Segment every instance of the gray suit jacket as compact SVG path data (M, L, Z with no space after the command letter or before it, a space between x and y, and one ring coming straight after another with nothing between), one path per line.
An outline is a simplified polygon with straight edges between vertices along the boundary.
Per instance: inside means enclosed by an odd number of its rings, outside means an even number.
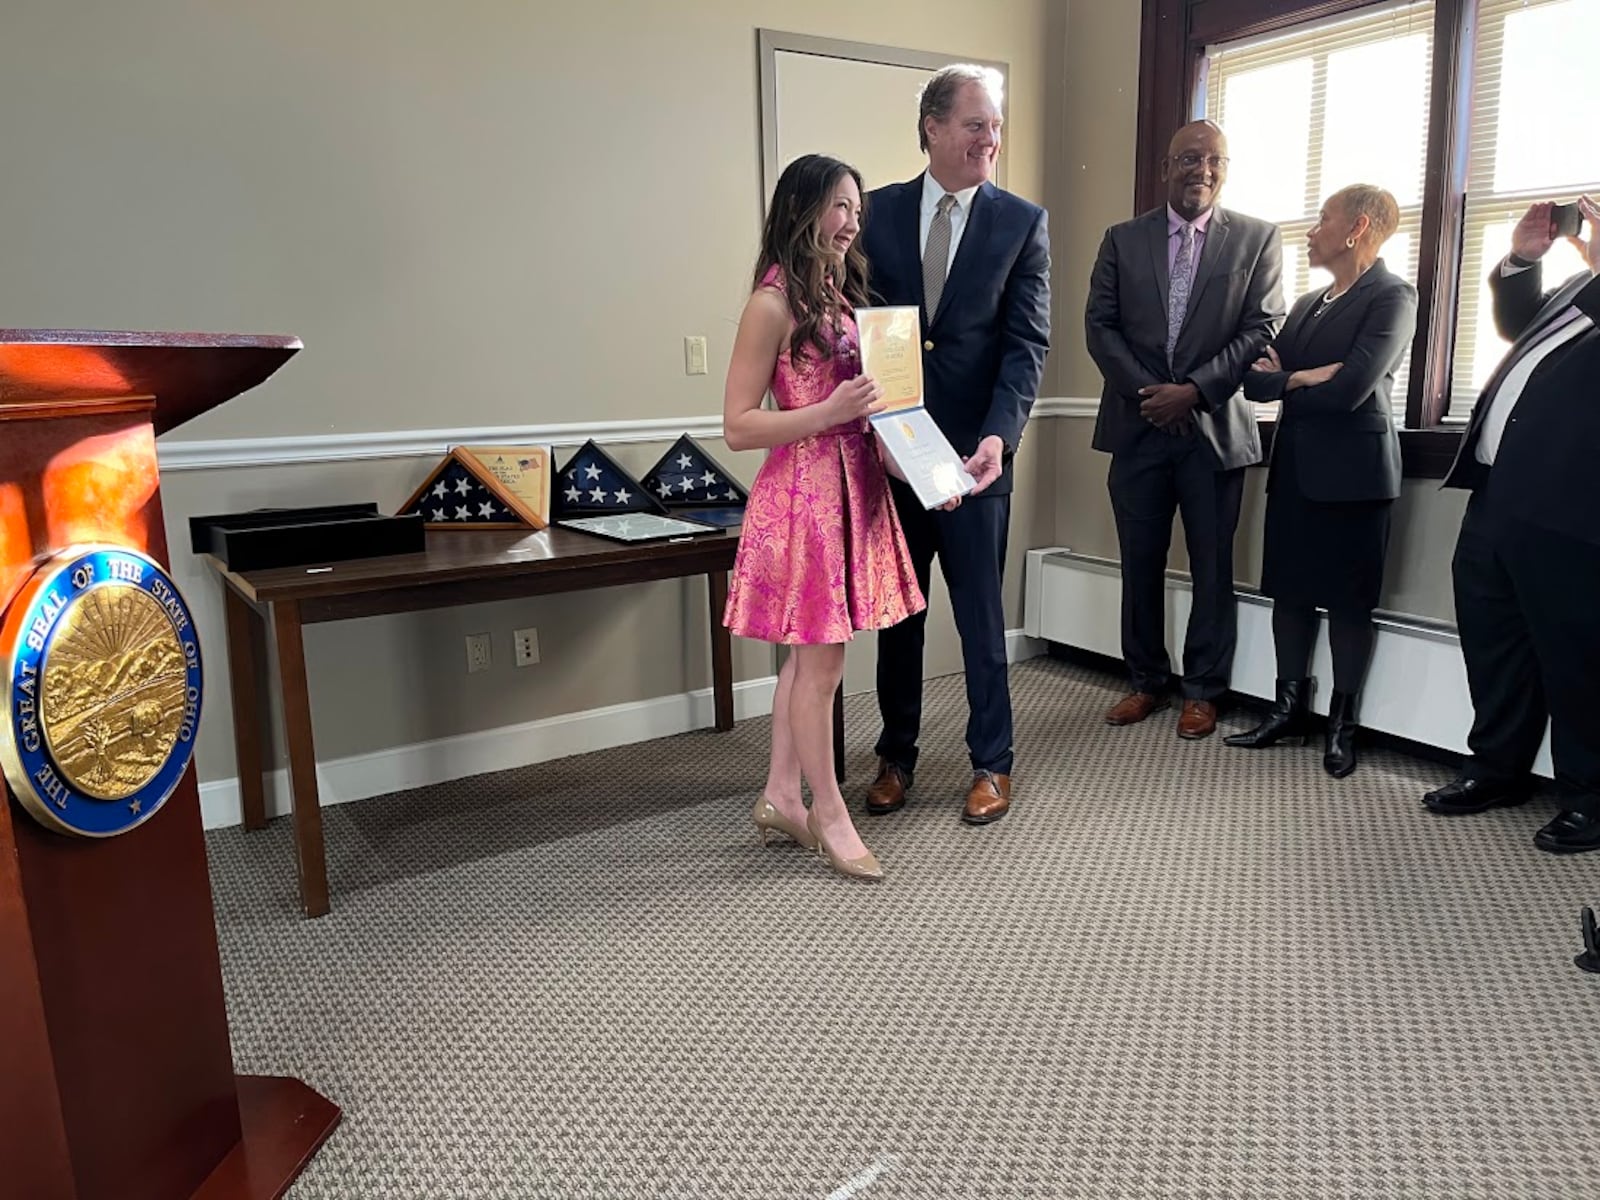
M1285 315L1281 286L1281 246L1277 228L1272 223L1214 208L1188 302L1186 319L1169 365L1166 352L1168 294L1168 217L1165 205L1107 230L1092 274L1086 313L1086 343L1105 380L1092 446L1112 454L1133 452L1149 438L1174 436L1152 428L1139 414L1139 388L1165 382L1193 382L1202 397L1192 416L1198 433L1213 447L1220 470L1261 462L1261 445L1252 406L1237 392L1246 372L1279 330Z

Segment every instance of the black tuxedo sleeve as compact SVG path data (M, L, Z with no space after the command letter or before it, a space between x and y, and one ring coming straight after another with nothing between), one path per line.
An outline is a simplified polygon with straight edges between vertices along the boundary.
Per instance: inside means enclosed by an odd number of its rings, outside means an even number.
M998 376L979 438L997 435L1009 450L1017 449L1033 403L1038 395L1050 337L1050 261L1047 214L1040 208L1005 284L1000 307L1000 360Z
M1497 331L1507 342L1515 342L1533 321L1549 298L1542 290L1542 266L1538 261L1531 266L1508 275L1502 273L1503 263L1495 263L1488 280L1492 295L1493 317Z
M1103 239L1092 271L1085 318L1087 349L1107 382L1121 396L1137 399L1140 389L1167 381L1146 369L1131 349L1122 331L1122 317L1120 309L1120 267L1116 242L1112 231L1108 230Z
M1290 391L1285 398L1285 404L1304 415L1327 415L1353 411L1371 396L1378 383L1400 360L1415 335L1418 302L1415 290L1408 286L1386 288L1371 300L1362 318L1350 350L1345 354L1340 371L1325 383Z
M1284 321L1285 311L1281 285L1282 267L1280 238L1275 230L1266 237L1252 270L1236 333L1217 355L1188 374L1188 379L1200 393L1200 409L1211 413L1225 403L1239 388L1250 366L1272 340Z

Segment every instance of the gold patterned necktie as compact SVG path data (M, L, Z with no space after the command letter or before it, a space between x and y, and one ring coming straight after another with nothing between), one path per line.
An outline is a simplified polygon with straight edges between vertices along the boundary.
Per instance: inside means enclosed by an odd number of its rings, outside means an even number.
M936 212L930 224L923 260L923 273L925 309L930 321L937 311L947 275L949 255L952 234L950 212L956 201L955 195L946 193L939 200Z

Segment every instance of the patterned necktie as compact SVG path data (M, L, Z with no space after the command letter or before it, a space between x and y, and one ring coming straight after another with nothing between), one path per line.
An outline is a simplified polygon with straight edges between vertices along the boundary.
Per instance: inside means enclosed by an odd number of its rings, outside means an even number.
M1185 222L1180 229L1180 246L1171 271L1167 320L1168 326L1166 347L1169 364L1185 320L1187 306L1190 293L1194 245L1194 225Z
M950 212L957 199L947 192L941 198L930 224L923 260L923 276L926 313L931 321L937 310L947 275L949 254L952 234Z

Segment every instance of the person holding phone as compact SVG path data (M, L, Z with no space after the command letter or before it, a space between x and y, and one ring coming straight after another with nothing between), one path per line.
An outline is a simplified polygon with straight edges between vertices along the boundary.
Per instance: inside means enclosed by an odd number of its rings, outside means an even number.
M1600 676L1600 622L1595 619L1595 598L1600 592L1600 374L1600 203L1585 195L1576 204L1590 236L1567 235L1583 256L1587 268L1550 291L1545 290L1540 261L1572 221L1547 202L1533 204L1513 230L1510 251L1490 275L1496 327L1512 344L1479 398L1444 486L1471 490L1455 550L1453 576L1457 621L1474 711L1468 758L1459 777L1423 797L1427 810L1448 817L1526 802L1532 791L1531 769L1548 721L1560 812L1534 836L1536 847L1555 854L1600 850L1600 722L1595 719L1595 685Z
M1355 769L1356 706L1374 642L1373 616L1382 583L1393 503L1401 493L1401 454L1392 414L1393 380L1415 334L1419 298L1413 285L1389 271L1378 254L1399 225L1399 207L1390 192L1370 185L1351 185L1329 196L1307 238L1308 264L1332 273L1332 286L1316 288L1297 301L1284 327L1243 380L1247 400L1281 403L1268 477L1262 591L1274 600L1272 621L1277 660L1276 701L1263 722L1249 731L1224 738L1229 746L1258 750L1288 739L1302 743L1309 731L1310 661L1319 623L1318 607L1328 611L1334 670L1323 764L1329 774L1342 779Z

